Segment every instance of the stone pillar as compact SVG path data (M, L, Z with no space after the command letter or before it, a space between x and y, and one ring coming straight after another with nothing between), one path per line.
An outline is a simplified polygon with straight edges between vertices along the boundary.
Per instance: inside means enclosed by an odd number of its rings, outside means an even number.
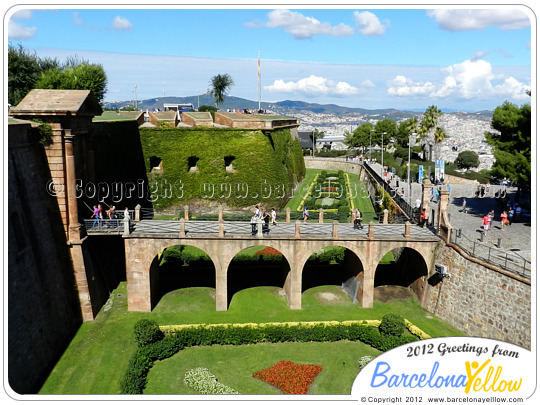
M181 238L185 238L186 237L185 228L185 220L186 219L182 218L180 220L180 231L179 235Z
M148 247L139 245L142 243L151 243L151 240L141 240L125 238L126 260L127 299L128 311L151 312L151 296L150 273L151 262L153 257L149 258Z
M405 225L405 229L404 236L405 238L409 238L410 236L410 225L411 225L409 221L406 221Z
M332 236L334 239L338 239L338 221L336 220L334 220L332 224Z
M184 208L184 219L185 221L189 221L189 207L186 205Z
M438 209L437 226L437 230L439 233L441 226L443 222L443 218L444 214L448 212L449 198L449 193L450 193L446 188L446 186L442 186L446 189L440 189L439 192L439 204ZM450 224L444 224L448 226Z
M138 203L135 207L134 212L134 222L135 220L137 222L141 220L141 205L139 204Z
M373 238L374 236L374 226L373 222L370 222L368 228L368 238Z
M286 210L286 217L285 221L286 223L290 223L290 211L291 211L289 207L287 207Z
M263 236L263 225L264 221L262 219L258 218L257 221L257 236L258 238L262 238Z
M319 210L319 217L318 221L319 223L323 223L324 221L324 211L321 207Z
M224 223L222 218L221 218L218 223L218 236L220 237L224 237Z
M64 137L65 143L65 165L66 187L68 230L68 241L71 243L78 243L81 239L81 225L79 221L78 208L78 204L76 194L76 175L74 149L74 135L72 135L70 129L66 129Z
M388 210L386 209L384 209L383 214L383 224L388 224Z
M301 237L300 230L300 221L298 220L296 220L295 225L295 238L299 238Z
M221 205L218 210L218 221L222 222L223 220L223 208Z
M425 208L427 213L429 209L430 197L431 186L432 187L430 180L426 179L424 179L422 183L422 190L421 205L420 210L421 212L423 208Z
M216 303L216 311L227 311L228 307L227 274L227 269L222 269L221 263L214 262L215 269L216 275L216 293L215 297Z

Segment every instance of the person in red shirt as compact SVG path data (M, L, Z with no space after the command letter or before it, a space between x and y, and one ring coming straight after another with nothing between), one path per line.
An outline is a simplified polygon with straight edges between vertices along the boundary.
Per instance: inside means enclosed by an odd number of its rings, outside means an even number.
M488 214L487 214L482 218L483 220L483 229L484 235L487 235L487 230L488 232L490 222L490 218Z

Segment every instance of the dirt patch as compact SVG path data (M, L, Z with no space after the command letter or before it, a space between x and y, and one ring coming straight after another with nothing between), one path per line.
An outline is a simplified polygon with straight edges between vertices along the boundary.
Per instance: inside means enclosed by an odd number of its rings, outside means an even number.
M404 300L414 298L414 293L406 287L396 286L379 286L374 289L374 300L381 302L389 302L395 300Z
M314 295L317 301L322 305L342 304L343 302L350 301L350 299L344 294L332 292L318 292L314 294Z

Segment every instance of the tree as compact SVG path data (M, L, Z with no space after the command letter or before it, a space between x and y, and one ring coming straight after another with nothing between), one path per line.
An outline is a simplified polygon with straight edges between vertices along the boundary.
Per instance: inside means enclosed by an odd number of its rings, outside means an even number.
M230 87L234 85L234 82L232 78L229 74L219 74L212 77L210 81L210 85L211 87L209 91L208 91L210 95L214 96L215 100L215 107L217 108L219 103L223 103Z
M438 118L444 114L439 110L436 106L432 105L427 108L425 112L422 120L419 125L418 132L421 137L422 141L422 145L424 150L424 159L427 160L432 161L433 158L432 153L432 149L435 142L435 132L438 125Z
M418 120L415 116L405 121L402 121L399 125L395 137L396 141L399 146L408 148L409 144L409 138L412 133L417 133Z
M480 163L479 159L478 154L473 151L466 150L459 153L457 157L454 162L458 168L463 169L469 169L472 167L478 167Z
M520 107L507 101L494 110L491 127L501 133L495 133L485 132L487 142L493 146L493 153L495 158L495 162L491 171L491 175L497 178L501 178L505 177L517 183L520 188L525 188L530 187L531 181L531 108L530 104L525 104Z
M373 125L368 122L362 124L355 129L353 133L345 132L346 139L344 143L348 146L352 148L362 148L364 149L370 145L370 139L371 133L373 129Z
M49 58L41 59L34 53L33 54L23 48L21 44L14 46L10 44L8 47L8 102L12 105L16 105L27 95L29 91L33 89L42 72L55 67L59 66L58 60Z
M24 49L21 44L17 47L10 45L8 49L8 102L13 105L18 104L26 95L31 90L35 88L50 89L81 89L90 90L98 101L102 101L105 95L107 83L107 78L102 66L98 64L92 64L75 56L67 58L66 62L62 65L56 59L46 58L40 58Z
M397 126L396 122L390 119L384 119L377 122L374 129L375 138L379 144L382 140L382 145L383 149L387 146L392 138L394 138L397 132Z
M99 102L103 101L106 92L107 82L107 78L102 66L98 64L91 64L87 62L83 62L75 66L71 66L69 61L62 69L57 67L41 73L41 76L36 83L36 88L47 89L51 89L90 90Z

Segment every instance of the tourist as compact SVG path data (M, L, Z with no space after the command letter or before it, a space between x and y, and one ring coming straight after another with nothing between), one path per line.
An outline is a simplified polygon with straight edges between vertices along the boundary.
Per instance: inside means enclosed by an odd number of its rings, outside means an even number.
M259 219L261 216L261 212L258 206L258 204L255 208L255 214Z
M421 227L425 227L427 220L427 215L426 208L422 208L422 210L420 214L420 225Z
M516 222L516 223L520 221L520 218L522 210L521 206L518 203L515 209L515 215L514 222Z
M304 205L303 212L303 218L305 224L306 222L309 217L309 213L306 205Z
M504 230L504 227L507 222L507 213L508 212L504 211L503 212L501 215L501 230Z
M253 216L250 221L251 225L252 233L253 236L256 235L257 231L257 223L259 219L259 218L255 211L253 215Z
M128 218L129 220L130 216L129 211L127 206L126 208L125 206L124 215L124 219Z
M494 214L494 210L491 210L489 214L488 215L490 220L489 223L489 230L491 230L493 222Z
M487 235L487 231L489 230L490 219L489 214L487 214L482 218L483 222L483 234L486 235Z
M101 204L98 204L98 214L100 222L101 223L103 219L103 212Z
M514 212L515 212L513 208L511 207L508 212L507 219L507 223L510 227L514 219Z
M420 210L421 205L421 201L419 197L418 197L415 202L415 206L416 212L419 212Z
M93 207L93 213L91 217L91 218L95 218L94 219L92 226L93 227L95 227L97 223L98 228L99 227L101 227L101 225L99 217L99 210L97 206L95 204Z
M116 226L116 221L113 220L116 218L115 210L115 206L111 206L110 206L108 211L107 209L107 214L109 221L109 227L113 227Z
M362 214L359 210L358 207L355 211L354 228L355 229L363 229L363 227L361 223L362 221Z
M271 215L272 225L276 226L278 225L276 221L277 215L277 213L273 207L271 210Z
M466 198L463 198L462 207L461 211L462 213L466 213Z
M270 216L267 212L263 212L262 217L263 222L264 220L263 230L263 234L265 233L269 233L269 226Z

